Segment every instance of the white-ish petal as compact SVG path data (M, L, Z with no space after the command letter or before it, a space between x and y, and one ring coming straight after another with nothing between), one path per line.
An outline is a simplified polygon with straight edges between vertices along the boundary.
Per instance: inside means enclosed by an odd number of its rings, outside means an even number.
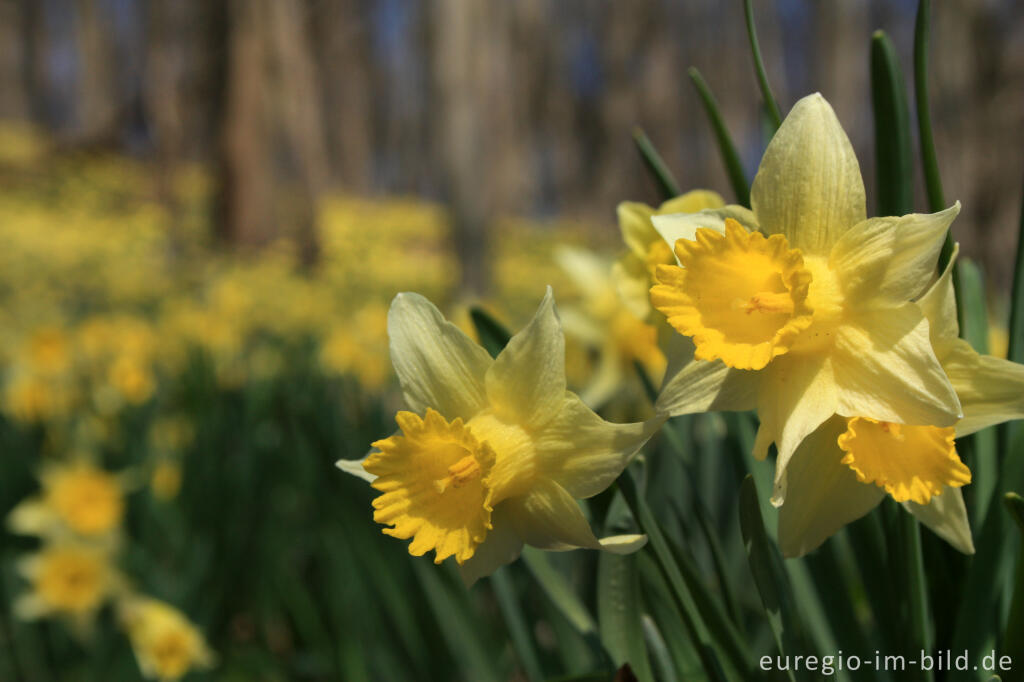
M958 201L953 207L934 214L912 214L899 217L872 218L859 223L843 234L832 249L830 263L840 279L846 298L850 305L863 307L903 303L920 297L933 279L938 257L950 225L961 209Z
M367 472L363 466L364 459L354 460L349 460L343 459L339 460L335 463L338 468L346 473L350 474L370 483L373 483L378 477Z
M531 322L511 339L487 372L485 379L487 395L490 405L498 414L528 428L539 428L556 414L566 393L564 335L556 312L552 290L548 287L547 292Z
M643 423L616 424L604 420L583 403L579 397L567 392L563 403L550 421L536 433L534 441L538 469L541 475L559 484L574 498L584 499L602 492L616 479L643 444L654 434L664 421L662 416Z
M767 234L784 234L791 247L801 249L807 254L826 256L845 231L866 218L864 187L855 153L831 106L820 94L816 93L798 100L767 147L751 188L751 204L761 230Z
M647 544L648 538L645 534L627 534L625 535L607 536L599 540L602 549L610 553L622 555L633 553L644 547Z
M922 505L912 502L903 503L906 510L914 515L918 520L959 551L966 554L974 554L975 550L961 488L945 487L940 495L933 497L927 505Z
M847 524L865 515L881 502L885 495L884 490L875 485L858 482L855 472L840 462L845 454L838 446L837 439L846 429L846 420L841 417L832 417L801 443L788 464L788 483L785 501L779 511L779 545L784 557L799 557L811 552Z
M415 293L402 293L395 296L388 314L388 329L392 361L407 403L412 411L422 414L429 406L449 419L462 418L467 420L486 407L484 376L493 361L486 351L474 342L453 324L445 320L436 307L425 298Z
M736 205L731 205L720 208L702 210L695 213L683 213L653 216L652 221L655 228L665 241L674 249L676 241L681 239L691 241L695 240L695 236L698 229L705 228L713 229L724 234L725 230L725 222L726 218L732 218L751 231L757 229L757 221L752 212L744 207Z

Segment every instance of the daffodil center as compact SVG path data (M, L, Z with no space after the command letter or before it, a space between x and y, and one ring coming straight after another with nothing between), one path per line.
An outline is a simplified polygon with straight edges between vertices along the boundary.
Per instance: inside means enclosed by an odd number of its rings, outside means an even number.
M795 338L790 351L794 353L814 352L824 350L832 344L841 321L844 308L844 298L838 277L829 265L827 258L819 256L805 256L804 267L810 272L811 276L806 302L809 308L813 310L812 323Z
M480 438L460 418L449 422L435 410L429 408L423 418L411 412L401 412L395 417L403 433L374 443L380 451L369 456L364 463L364 469L378 477L371 485L383 493L373 501L375 521L391 526L384 533L403 539L413 538L408 549L417 557L433 549L438 563L453 555L460 564L470 558L491 527L490 519L494 504L492 482L495 477L495 451L488 442Z
M677 331L694 339L697 359L721 360L728 366L743 369L762 369L775 357L789 352L797 336L812 323L812 309L807 300L812 277L799 250L791 249L783 235L765 236L758 232L749 232L733 219L726 219L724 233L708 228L697 229L695 241L677 240L676 254L682 267L662 265L656 271L657 284L651 290L652 303Z
M435 487L439 493L443 493L451 486L459 488L468 483L480 478L482 469L478 461L474 455L470 454L464 457L454 464L448 467L448 475L443 478L434 481Z
M115 477L105 472L87 467L81 467L59 472L51 480L48 492L48 501L67 525L73 530L84 535L94 535L110 531L120 523L124 508L122 493Z
M102 560L95 553L75 548L56 548L42 555L42 564L37 580L37 590L45 602L53 608L73 612L89 611L98 606L103 597L103 584L104 566Z
M838 445L846 454L841 461L854 471L861 482L875 484L883 488L898 502L912 501L923 505L942 492L944 487L959 487L971 482L971 472L959 458L955 448L955 430L951 427L946 428L889 423L862 417L848 418L847 431L838 438Z

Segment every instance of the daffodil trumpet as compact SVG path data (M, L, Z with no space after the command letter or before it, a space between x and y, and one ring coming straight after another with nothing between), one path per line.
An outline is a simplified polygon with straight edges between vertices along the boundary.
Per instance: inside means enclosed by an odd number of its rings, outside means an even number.
M767 148L752 186L750 210L736 205L679 215L653 216L654 225L674 251L678 264L657 266L650 300L678 332L693 339L694 359L666 380L656 408L670 416L708 410L757 410L760 422L753 453L763 459L774 442L778 451L773 502L779 506L786 498L787 469L799 444L834 415L898 424L951 427L962 417L961 404L933 349L924 312L916 302L935 278L938 254L960 204L935 214L866 219L864 186L855 154L830 105L817 93L797 102ZM882 476L897 475L882 461Z
M635 551L646 542L646 535L628 535L597 539L577 501L607 489L664 419L618 425L603 420L566 388L564 338L550 288L531 322L494 359L443 316L426 298L409 292L395 296L388 317L391 358L409 410L397 413L398 433L374 443L372 452L362 461L339 461L339 468L368 480L381 494L373 501L375 521L385 525L383 533L410 541L409 552L417 557L433 549L437 563L453 556L467 585L515 559L525 543L545 550L600 549L620 553Z

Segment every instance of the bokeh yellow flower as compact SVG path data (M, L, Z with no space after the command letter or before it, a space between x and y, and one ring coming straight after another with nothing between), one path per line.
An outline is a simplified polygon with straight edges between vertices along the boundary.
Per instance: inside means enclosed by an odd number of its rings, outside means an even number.
M19 571L30 584L30 591L15 602L15 611L21 618L32 619L48 616L68 616L79 621L88 620L106 601L114 592L119 582L116 571L104 551L93 546L62 542L45 547L40 551L22 558L19 562Z
M67 464L46 466L41 474L42 496L25 499L11 511L8 520L9 526L18 533L48 536L69 532L84 537L97 537L111 534L119 528L125 509L123 484L117 475L104 471L83 458Z
M145 677L166 682L177 680L193 670L208 668L214 664L214 656L201 633L179 610L161 601L146 597L132 597L125 600L119 609L120 618L127 632L141 672Z

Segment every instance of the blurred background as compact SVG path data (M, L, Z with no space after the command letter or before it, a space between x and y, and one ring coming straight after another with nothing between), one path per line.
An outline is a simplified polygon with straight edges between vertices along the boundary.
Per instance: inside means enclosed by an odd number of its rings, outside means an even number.
M520 674L488 587L466 595L451 574L409 559L401 543L383 538L370 519L369 490L333 470L334 459L361 457L370 442L391 432L396 400L386 349L385 308L396 291L419 290L469 330L465 303L481 302L512 328L522 324L550 282L559 300L611 328L603 341L581 332L569 357L580 389L614 352L628 370L643 355L555 256L564 245L584 247L605 267L621 249L614 208L623 199L658 203L630 136L635 125L646 131L685 189L709 188L733 199L700 103L685 74L696 65L712 87L751 178L766 142L740 2L532 0L498 3L451 0L0 0L0 513L9 519L0 544L0 679L137 679L140 641L116 597L54 604L42 616L17 605L47 587L24 560L81 538L67 528L73 515L44 529L10 520L33 499L61 515L56 471L78 467L104 472L124 507L104 532L104 561L132 593L158 598L187 615L217 654L208 679L419 679L424 669L441 679L509 679ZM991 342L998 353L1000 293L1009 290L1022 170L1019 138L1024 119L1024 5L1014 0L948 0L934 5L930 86L936 142L947 196L964 204L953 233L985 272L997 313ZM783 108L817 90L830 101L858 151L873 212L873 137L868 66L871 31L887 30L909 75L916 1L762 0L754 5L770 82ZM568 673L593 667L548 604L529 603L548 669ZM629 385L601 403L612 417L637 417L640 388Z

